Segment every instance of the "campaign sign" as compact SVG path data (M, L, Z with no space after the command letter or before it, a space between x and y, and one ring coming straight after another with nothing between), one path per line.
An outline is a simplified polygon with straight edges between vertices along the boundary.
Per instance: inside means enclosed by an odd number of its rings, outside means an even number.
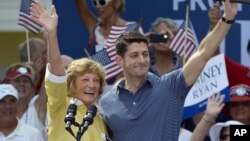
M225 96L225 101L229 101L230 99L229 90L229 86L226 69L225 63L224 54L220 54L210 59L201 73L196 82L191 89L187 96L184 104L183 119L183 120L191 117L205 110L206 108L207 103L207 99L212 95L216 93L224 94Z

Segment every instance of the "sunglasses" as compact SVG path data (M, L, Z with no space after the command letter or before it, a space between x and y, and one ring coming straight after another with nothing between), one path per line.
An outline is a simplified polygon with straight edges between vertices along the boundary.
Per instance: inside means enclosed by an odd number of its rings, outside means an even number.
M92 0L92 2L95 8L96 7L104 7L108 5L108 3L112 1L113 0Z
M229 134L222 134L220 137L221 140L225 140L231 137L230 136Z
M250 96L250 91L249 87L243 86L238 86L240 87L233 88L231 91L230 95L235 96Z

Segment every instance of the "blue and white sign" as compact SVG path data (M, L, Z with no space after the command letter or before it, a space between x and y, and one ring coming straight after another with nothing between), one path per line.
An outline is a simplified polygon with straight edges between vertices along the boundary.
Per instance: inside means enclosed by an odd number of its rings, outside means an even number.
M183 119L189 118L205 110L206 108L206 103L208 98L212 95L219 92L220 93L226 95L225 101L229 101L230 98L229 93L229 86L226 69L225 64L224 54L220 54L210 59L207 63L196 82L191 89L186 98L184 105Z

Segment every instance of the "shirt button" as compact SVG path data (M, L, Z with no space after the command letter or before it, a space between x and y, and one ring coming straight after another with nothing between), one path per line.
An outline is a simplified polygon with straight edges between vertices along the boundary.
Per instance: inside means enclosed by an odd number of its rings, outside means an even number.
M136 102L133 102L133 105L136 105Z

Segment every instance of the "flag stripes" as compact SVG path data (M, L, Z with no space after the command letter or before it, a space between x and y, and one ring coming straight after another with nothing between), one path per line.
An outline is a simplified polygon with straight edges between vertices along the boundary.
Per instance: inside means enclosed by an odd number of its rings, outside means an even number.
M18 24L24 27L30 31L34 33L38 33L42 30L42 26L33 21L30 17L30 8L32 1L33 0L21 0L21 3L19 17Z
M186 22L184 20L183 22L172 40L170 44L170 49L171 49L175 52L181 56L184 56L185 59L188 59L196 50L197 46L196 41L196 37L195 33L193 29L193 27L190 20L188 20L187 24L187 29L185 29L186 25L185 26Z
M102 50L98 52L94 55L91 58L96 61L103 65L106 75L105 80L111 79L112 78L118 75L123 72L122 68L116 63L115 58L116 53L116 49L115 45L117 40L120 36L121 34L125 32L134 31L138 30L138 29L140 25L137 23L130 23L130 24L123 26L112 26L111 29L110 33L108 37L104 46L103 50Z

